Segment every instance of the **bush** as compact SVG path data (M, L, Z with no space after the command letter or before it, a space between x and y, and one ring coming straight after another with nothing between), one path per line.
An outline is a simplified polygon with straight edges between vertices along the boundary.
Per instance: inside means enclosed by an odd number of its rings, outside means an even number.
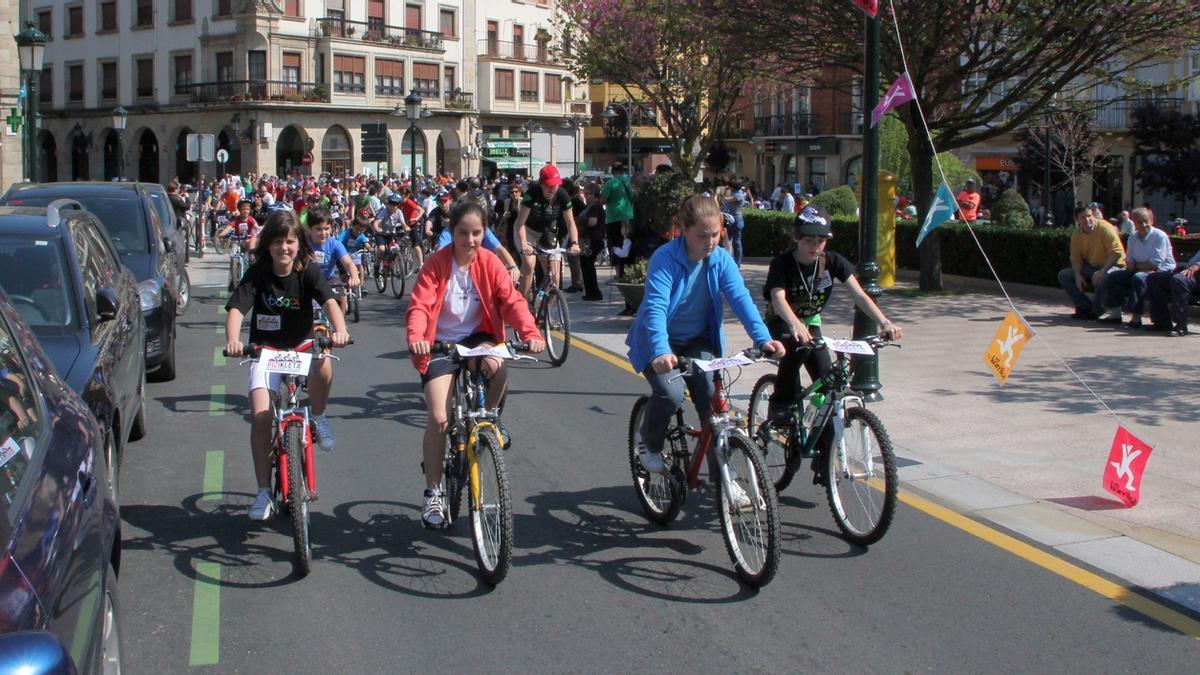
M696 186L688 177L677 173L658 174L641 190L636 199L637 209L644 218L645 225L660 235L670 232L672 225L672 220L685 200L696 193Z
M625 265L620 281L621 283L644 284L646 280L649 260L645 258L640 258L633 262Z
M857 216L858 200L853 190L848 186L843 186L822 192L814 197L813 202L823 206L832 217L841 216Z
M1033 229L1034 223L1028 205L1021 195L1009 187L1002 193L991 209L991 220L993 224L1002 226L1026 229Z
M743 232L743 248L745 257L773 257L787 250L791 247L794 216L783 212L748 209L744 211L745 228ZM857 257L858 221L854 216L839 216L831 218L834 237L828 248L839 252L852 260Z

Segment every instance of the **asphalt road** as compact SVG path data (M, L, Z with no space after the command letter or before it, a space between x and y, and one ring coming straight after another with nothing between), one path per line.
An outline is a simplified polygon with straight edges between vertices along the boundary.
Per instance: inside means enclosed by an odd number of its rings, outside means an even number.
M339 353L330 413L339 441L335 452L318 454L319 496L311 517L316 561L310 577L295 577L288 521L252 522L245 515L255 492L249 454L245 368L220 358L223 316L217 289L196 287L192 307L181 323L178 380L149 388L147 440L131 446L123 474L124 559L120 584L127 665L133 673L178 672L187 668L223 672L588 671L807 671L900 672L1097 671L1196 672L1200 642L956 527L902 504L886 539L867 550L841 540L820 490L800 479L782 495L784 560L773 583L756 594L739 583L723 546L711 494L691 495L678 522L665 529L645 521L631 486L625 447L629 408L646 387L639 379L582 350L573 350L565 367L517 365L505 419L514 441L506 456L514 494L514 568L494 591L477 579L470 540L461 525L445 535L420 527L420 439L425 419L418 380L407 356L402 328L404 302L372 294L364 302L363 323L350 326L358 344Z

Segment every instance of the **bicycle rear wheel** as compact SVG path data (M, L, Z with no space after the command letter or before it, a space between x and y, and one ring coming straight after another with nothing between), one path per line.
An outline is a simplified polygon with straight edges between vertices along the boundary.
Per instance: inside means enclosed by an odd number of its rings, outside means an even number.
M836 523L847 540L863 546L878 542L887 531L893 519L898 492L898 478L892 445L883 424L875 414L864 408L850 408L846 416L844 434L844 454L835 447L828 450L826 495Z
M569 311L564 294L559 289L555 288L548 292L541 306L540 314L541 326L546 342L547 352L553 365L560 366L565 362L570 348L570 324Z
M787 429L779 428L770 422L768 412L769 398L774 392L777 374L769 373L760 378L753 387L750 400L748 419L748 428L752 438L762 454L767 475L772 482L777 492L781 492L790 484L800 464L798 444L793 442Z
M475 461L469 472L470 480L470 501L472 532L476 560L483 578L489 585L495 586L505 578L511 566L512 546L512 525L511 498L507 474L498 442L490 431L484 431L478 434L474 449Z
M352 322L357 323L360 321L360 316L359 299L356 292L352 291L348 297L348 303L351 316Z
M304 426L298 422L287 426L285 433L285 450L287 457L288 505L293 528L293 541L297 559L297 569L303 577L311 572L312 550L309 529L309 495L304 473Z
M403 296L405 290L407 278L407 273L405 257L402 253L398 253L391 263L392 267L390 271L391 279L391 286L394 297L399 298Z
M682 474L676 464L675 422L673 417L668 428L667 441L663 450L663 459L672 475L667 475L647 472L638 458L638 444L645 407L648 402L648 397L642 396L635 403L632 410L628 433L629 462L635 488L639 500L648 519L656 523L665 525L676 518L683 504L685 495L682 480Z
M723 478L720 482L720 515L726 547L739 577L750 586L757 588L769 584L777 570L781 555L780 528L778 498L774 486L768 478L761 459L750 440L741 435L735 434L728 437L725 463L721 470L728 470L728 484Z

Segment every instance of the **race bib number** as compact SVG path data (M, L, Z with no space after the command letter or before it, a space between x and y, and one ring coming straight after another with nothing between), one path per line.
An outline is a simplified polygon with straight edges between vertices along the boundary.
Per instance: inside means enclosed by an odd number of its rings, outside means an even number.
M8 462L22 450L21 446L10 436L0 447L0 466L2 466Z
M265 331L277 331L281 330L281 321L282 317L278 315L266 315L258 314L256 320L256 326L258 330Z
M512 358L512 354L508 347L503 345L499 345L491 347L485 347L467 348L461 345L457 345L456 350L460 357L496 357L504 359Z
M831 340L826 342L831 351L855 355L874 356L874 351L869 344L863 341L845 340Z
M816 291L819 292L823 291L831 287L833 283L831 275L827 272L826 272L816 287Z
M260 361L264 370L269 373L275 373L287 375L307 376L312 358L312 354L292 351L279 351L265 348L261 352Z
M321 264L325 264L325 251L314 251L314 259L316 263Z
M697 369L706 372L710 372L738 366L750 365L754 362L744 355L740 354L735 356L726 358L710 360L705 360L693 359L693 363Z
M363 265L363 255L362 251L357 251L350 254L352 262L357 265Z

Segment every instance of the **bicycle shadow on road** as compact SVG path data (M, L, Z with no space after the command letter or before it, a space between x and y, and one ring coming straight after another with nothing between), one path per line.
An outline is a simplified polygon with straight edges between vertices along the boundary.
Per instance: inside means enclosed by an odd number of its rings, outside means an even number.
M208 415L214 412L232 415L240 415L248 424L250 420L249 405L249 399L246 394L227 393L221 396L220 408L214 409L212 405L214 400L212 394L197 394L182 396L150 395L149 400L160 403L166 410L172 413L199 414Z
M723 603L753 597L755 592L741 584L731 564L724 566L695 559L709 549L693 541L696 530L704 531L711 537L716 535L718 526L710 494L690 493L679 518L666 527L646 521L631 485L618 485L579 491L545 492L532 495L525 500L533 506L533 514L514 516L514 567L568 564L592 571L614 586L641 595L688 603ZM655 551L656 555L628 556L630 549ZM725 553L717 543L722 560Z
M366 390L362 396L334 396L330 398L329 405L343 407L347 410L331 415L336 420L379 419L396 422L402 425L423 430L426 422L425 400L422 386L419 381L405 381L393 383L376 385Z

